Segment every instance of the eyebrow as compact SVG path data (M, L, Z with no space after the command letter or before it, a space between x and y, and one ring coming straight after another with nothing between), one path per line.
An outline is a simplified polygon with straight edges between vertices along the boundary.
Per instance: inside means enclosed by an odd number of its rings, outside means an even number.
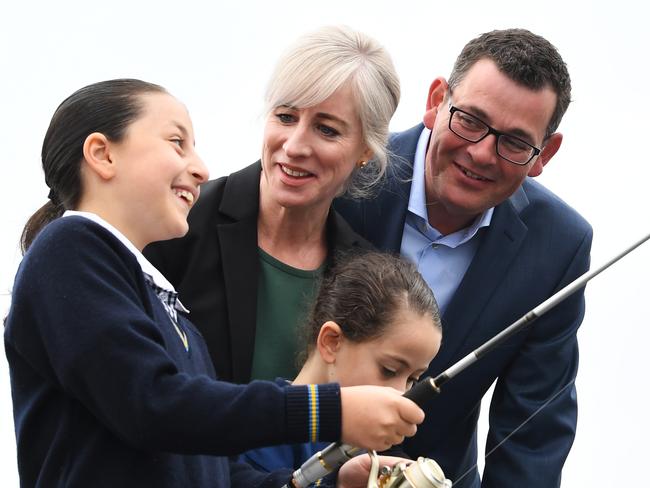
M522 139L527 142L534 145L535 139L531 133L520 128L514 128L509 130L499 131L507 135L511 135L518 138ZM475 106L469 106L467 107L458 107L471 113L483 121L491 121L489 116L486 112L479 108Z
M346 129L349 127L349 124L344 120L334 115L324 112L319 112L315 115L319 118L327 120L331 120L340 124Z
M185 126L181 123L177 121L173 120L172 119L171 124L184 134L183 135L187 136L188 134L188 132Z
M387 357L390 359L395 361L399 363L404 367L408 369L412 369L410 363L406 360L398 356L388 353L386 353Z

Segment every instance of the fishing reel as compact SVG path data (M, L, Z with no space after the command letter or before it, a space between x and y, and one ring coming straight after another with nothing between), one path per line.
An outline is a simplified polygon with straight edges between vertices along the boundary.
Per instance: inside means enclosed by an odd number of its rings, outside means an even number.
M371 466L369 479L367 487L370 488L452 488L452 480L446 479L442 469L434 460L428 458L420 457L415 461L409 464L402 462L396 464L392 468L385 466L380 469L379 464L379 458L376 452L372 450L369 454L371 458Z

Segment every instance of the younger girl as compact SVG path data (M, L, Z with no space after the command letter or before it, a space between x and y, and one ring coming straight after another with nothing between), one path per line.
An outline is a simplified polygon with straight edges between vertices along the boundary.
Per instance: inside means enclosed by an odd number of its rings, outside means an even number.
M182 236L187 230L186 217L209 174L195 151L192 123L184 106L159 86L136 80L113 80L86 86L67 98L55 112L43 144L42 160L50 201L30 219L21 239L26 253L17 274L5 331L5 345L11 376L19 470L22 486L113 487L137 486L180 487L279 486L287 482L290 473L261 474L244 465L232 464L223 456L274 443L306 441L312 436L378 449L401 441L404 435L412 435L424 414L416 405L386 388L339 388L338 384L279 386L266 381L240 386L217 381L202 337L185 317L187 313L170 284L140 253L144 246L153 241ZM390 419L389 425L371 429L381 417L373 414L377 409Z
M391 387L401 392L408 390L425 370L439 350L442 333L438 308L432 292L414 265L396 256L375 252L362 252L343 257L323 281L304 331L303 343L307 346L301 357L302 368L292 385L338 381L343 386L371 384ZM244 453L240 458L259 469L269 471L284 467L296 469L316 452L327 445L322 443L307 443L255 449Z

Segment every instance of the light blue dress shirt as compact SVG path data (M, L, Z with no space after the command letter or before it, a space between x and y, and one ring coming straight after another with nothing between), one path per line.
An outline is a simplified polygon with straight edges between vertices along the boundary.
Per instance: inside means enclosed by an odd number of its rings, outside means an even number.
M472 224L468 227L447 235L443 235L428 223L426 204L424 168L425 168L425 156L431 131L425 127L418 142L414 159L414 168L408 208L401 244L401 254L415 263L418 269L434 293L442 315L465 274L475 254L479 244L479 229L489 226L494 209L490 208L477 217Z

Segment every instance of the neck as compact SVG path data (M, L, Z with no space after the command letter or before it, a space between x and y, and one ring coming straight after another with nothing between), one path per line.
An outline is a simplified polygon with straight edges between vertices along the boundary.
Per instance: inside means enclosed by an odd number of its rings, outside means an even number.
M336 381L327 377L326 366L320 359L316 357L316 354L312 353L307 360L292 383L296 385L313 384L319 384Z
M265 197L262 190L260 196L260 206L257 224L259 247L272 256L288 265L302 269L316 269L323 263L327 254L326 223L330 207L284 207Z
M429 202L427 199L427 216L429 224L439 232L444 235L450 234L467 227L471 224L476 217L476 215L471 216L465 215L455 215L451 214L438 202Z
M444 182L437 181L429 172L425 170L424 178L425 204L428 222L430 226L434 228L443 235L447 235L468 227L476 217L465 212L456 211L457 209L448 207L440 201L438 197L440 189L440 185L444 185ZM427 158L425 165L431 166Z
M117 210L113 204L112 208L107 202L85 199L73 210L84 212L93 213L108 223L120 232L142 253L145 246L151 242L138 233L133 231L124 215Z

